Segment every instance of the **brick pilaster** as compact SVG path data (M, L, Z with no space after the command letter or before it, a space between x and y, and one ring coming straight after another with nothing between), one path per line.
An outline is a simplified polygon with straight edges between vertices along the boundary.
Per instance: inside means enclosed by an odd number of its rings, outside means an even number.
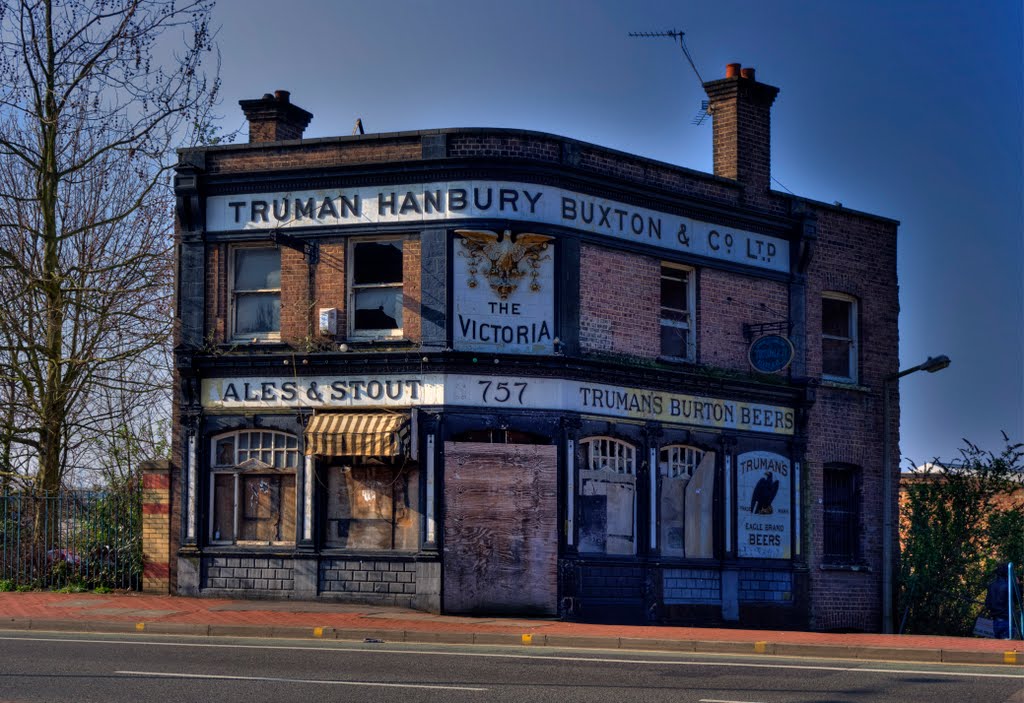
M171 533L170 525L171 505L170 478L170 462L166 460L143 462L142 469L143 492L142 497L143 548L143 591L147 593L160 594L169 594L170 561L171 557L170 543Z

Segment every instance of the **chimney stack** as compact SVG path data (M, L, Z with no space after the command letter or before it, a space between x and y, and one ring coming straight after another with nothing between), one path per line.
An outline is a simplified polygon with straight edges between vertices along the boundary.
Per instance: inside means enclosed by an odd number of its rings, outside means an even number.
M304 131L312 119L312 114L290 103L290 91L278 90L273 94L267 93L261 99L241 100L239 104L249 123L249 143L257 143L301 139Z
M705 83L704 88L709 98L709 109L713 123L713 158L715 175L739 181L746 187L748 197L765 197L770 187L771 176L770 129L770 109L780 89L756 81L754 68L744 68L738 63L727 64L725 78Z

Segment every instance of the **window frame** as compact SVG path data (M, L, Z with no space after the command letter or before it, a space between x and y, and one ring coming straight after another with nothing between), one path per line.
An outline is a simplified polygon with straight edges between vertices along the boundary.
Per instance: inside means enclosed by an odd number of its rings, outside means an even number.
M329 462L319 467L316 479L322 489L320 502L323 518L318 529L323 550L330 553L361 554L367 553L405 555L414 554L420 550L424 535L421 482L423 467L416 462L400 463L375 461L365 457L345 457L343 461ZM393 475L390 485L391 516L388 520L391 533L391 547L386 548L363 546L341 546L330 535L331 525L340 519L331 517L331 472L338 472L340 481L344 480L342 475L346 469L352 471L358 469L390 470ZM403 474L408 473L407 484L408 490L404 495L412 515L412 545L405 549L396 546L399 531L395 486ZM371 522L374 518L349 517L350 522Z
M861 523L863 500L863 491L862 472L859 466L842 463L825 463L822 468L822 563L827 565L848 566L861 564L863 557L862 542L863 530ZM848 478L850 482L846 505L838 509L834 507L835 500L830 502L828 492L834 481L829 481L829 474L840 475ZM828 552L828 535L837 528L845 528L849 533L847 540L851 550L845 553ZM842 517L835 517L838 513L842 513Z
M682 474L678 473L672 474L672 468L681 464L686 472L684 477L688 480L692 478L694 472L701 462L707 452L699 447L683 443L676 443L658 447L658 476L675 479L684 478ZM688 457L693 454L692 461L685 459L680 460L672 458L672 450L681 450ZM669 451L669 458L663 461L662 454ZM668 471L664 471L662 467L667 467Z
M298 509L301 499L298 482L298 468L302 462L298 436L283 431L270 429L241 429L218 434L210 437L209 472L209 490L208 543L212 546L286 546L296 544L298 535ZM295 497L293 512L296 528L290 539L276 540L244 540L239 538L241 523L241 486L243 477L260 475L289 476L293 477L293 490ZM239 463L239 437L244 434L266 434L285 437L284 447L280 448L285 458L283 467L269 466L260 460L260 466L246 465L253 457ZM216 485L217 476L233 476L232 525L233 539L215 539ZM217 451L220 441L233 437L233 463L229 465L217 462ZM294 451L294 466L288 467L287 454ZM278 447L260 451L278 452ZM294 440L294 447L288 447L289 440Z
M607 471L618 474L637 476L636 463L636 446L630 442L606 435L593 435L579 441L579 445L583 453L584 461L580 468L585 470L598 471ZM591 454L591 447L603 443L610 447L614 446L626 450L603 459L597 457L597 460L607 462L602 466L595 466L595 459ZM607 465L614 460L615 466Z
M347 337L355 340L392 340L404 338L406 321L404 308L405 296L405 243L407 236L378 236L376 237L365 237L349 238L346 248L347 310ZM398 242L402 258L402 280L398 283L368 284L355 284L356 257L355 252L357 245L376 242ZM396 287L399 291L399 306L402 311L402 318L400 326L394 329L377 329L357 330L355 326L356 322L356 294L358 290L388 289Z
M661 260L659 274L659 356L664 359L691 363L696 361L696 292L696 269L690 266ZM666 279L665 269L671 269L684 273L686 277L685 288L687 310L682 310L666 306L660 292L660 282ZM661 345L660 337L665 327L687 330L686 356L667 355ZM666 311L684 314L687 318L686 322L670 319L665 316Z
M228 246L228 256L227 285L229 316L230 341L237 343L245 342L252 343L281 341L281 327L279 318L277 331L254 335L250 334L240 334L237 330L237 301L239 292L243 295L258 295L277 294L279 305L282 301L282 289L280 283L282 272L282 265L279 246L271 243L257 242L258 243L233 244ZM275 250L278 255L278 272L279 284L276 289L245 289L238 291L235 286L236 262L238 252L245 250L253 250L262 249Z
M838 383L855 384L859 382L859 302L857 298L848 294L830 291L822 292L821 331L822 379ZM824 303L825 299L843 302L849 304L848 337L826 334L824 330ZM825 372L825 355L824 344L826 340L849 343L848 352L849 375L844 376L829 374Z

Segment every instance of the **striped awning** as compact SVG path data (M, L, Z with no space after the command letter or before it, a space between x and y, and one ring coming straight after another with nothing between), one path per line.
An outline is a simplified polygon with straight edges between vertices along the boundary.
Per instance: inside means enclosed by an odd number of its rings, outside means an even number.
M410 418L407 413L328 413L316 415L310 419L305 432L305 454L310 455L337 456L363 456L390 457L407 455L409 450Z

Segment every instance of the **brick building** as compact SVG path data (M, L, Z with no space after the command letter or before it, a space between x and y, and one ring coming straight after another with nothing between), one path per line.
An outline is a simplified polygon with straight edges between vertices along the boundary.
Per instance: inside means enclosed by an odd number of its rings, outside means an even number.
M177 418L170 486L170 588L180 594L352 600L409 605L431 611L542 613L577 619L877 630L880 626L882 436L898 426L882 427L881 379L897 371L896 225L891 220L770 190L770 109L778 91L733 63L724 78L706 84L714 128L714 174L707 174L549 134L502 129L453 129L301 139L312 115L292 104L287 91L240 103L250 122L249 143L182 150L175 180L178 219Z

